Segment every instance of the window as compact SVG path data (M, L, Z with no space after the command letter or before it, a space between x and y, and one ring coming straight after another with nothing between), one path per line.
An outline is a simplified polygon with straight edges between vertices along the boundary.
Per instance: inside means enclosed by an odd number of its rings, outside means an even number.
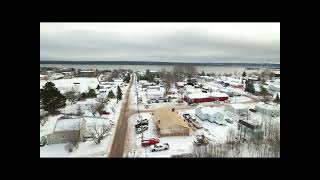
M64 139L66 138L66 135L62 135L61 138Z

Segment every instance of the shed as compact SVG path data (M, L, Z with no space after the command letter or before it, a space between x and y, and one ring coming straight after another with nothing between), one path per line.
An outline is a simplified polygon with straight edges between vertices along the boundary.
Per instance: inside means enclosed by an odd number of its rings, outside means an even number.
M219 124L225 124L224 117L224 115L222 111L214 107L208 107L198 106L195 110L195 115L201 119L203 121L207 120L208 121L212 123L215 122Z
M78 118L76 119L65 119L57 120L53 131L51 134L47 135L47 140L48 144L66 143L74 141L81 141L82 139L82 137L86 130L86 121L83 119Z
M267 115L274 116L279 116L280 114L280 107L279 105L275 105L267 104L263 102L260 102L255 105L255 108L257 111Z
M225 110L229 111L230 112L235 114L240 115L244 113L248 114L248 107L242 104L228 104L226 105L225 106Z

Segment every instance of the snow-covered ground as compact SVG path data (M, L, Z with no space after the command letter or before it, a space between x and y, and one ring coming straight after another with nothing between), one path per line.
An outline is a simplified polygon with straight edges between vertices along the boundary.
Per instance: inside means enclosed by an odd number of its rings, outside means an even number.
M191 110L184 110L180 111L180 114L184 113L188 113L194 117L195 117L196 121L203 126L203 129L195 130L196 134L203 134L213 141L214 142L224 142L226 139L226 135L229 128L237 129L235 128L237 127L235 122L231 124L230 123L226 123L226 126L222 126L215 123L212 123L208 121L202 121L199 117L195 116L195 110L193 109ZM220 110L225 113L224 114L225 118L228 118L234 120L236 116L232 116L231 113L226 113L228 112L224 111L224 107L213 107Z
M151 152L149 147L143 147L141 146L141 142L142 134L136 134L134 125L135 125L138 118L138 114L136 114L130 117L128 126L129 130L128 135L130 139L129 145L131 148L130 147L131 152L136 151L137 158L138 157L170 157L173 155L179 154L190 153L192 149L192 144L194 137L192 136L181 136L163 137L159 137L155 129L155 124L152 118L153 118L151 114L152 113L141 113L141 118L145 120L145 118L149 120L148 130L144 131L143 135L145 140L146 139L152 138L156 138L160 139L160 143L168 143L170 147L170 149L165 151Z
M68 79L64 79L54 80L50 81L53 82L55 85L62 93L70 89L75 86L74 83L79 83L78 87L80 92L84 92L88 90L88 88L90 88L95 89L99 83L97 79L98 78L91 78L79 77L75 77L77 78ZM44 86L47 81L44 80L40 80L40 88L42 88Z
M123 99L117 103L117 99L110 99L105 109L111 115L102 115L101 119L98 113L94 116L89 110L90 104L98 103L94 97L93 99L87 99L83 101L80 101L74 104L68 103L65 108L61 109L61 113L75 113L80 108L84 114L83 117L86 121L87 128L94 124L98 126L102 126L104 124L112 124L110 134L103 139L100 144L96 144L92 141L80 142L78 148L71 152L70 153L65 149L66 143L60 144L56 144L46 145L40 148L40 157L106 157L109 153L110 149L114 136L117 124L118 119L123 105ZM54 80L53 82L60 91L72 89L74 82L80 82L79 91L87 91L88 87L94 88L98 85L98 81L94 78L75 78L71 79L66 79ZM47 135L53 132L57 119L63 115L58 115L56 116L50 116L48 121L42 127L40 124L40 137ZM127 93L127 86L123 86L121 88L124 98ZM40 81L40 88L47 82L45 81ZM116 86L111 88L116 94ZM112 109L116 110L113 113Z

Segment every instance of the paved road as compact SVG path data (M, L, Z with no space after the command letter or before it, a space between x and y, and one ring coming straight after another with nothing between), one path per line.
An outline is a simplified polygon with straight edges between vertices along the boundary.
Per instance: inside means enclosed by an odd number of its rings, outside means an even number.
M132 79L128 89L129 89L124 100L124 104L119 117L117 126L113 141L109 155L109 157L117 158L118 157L123 157L123 153L126 136L127 128L128 124L128 120L131 115L132 113L133 115L133 111L129 110L130 94L133 78Z

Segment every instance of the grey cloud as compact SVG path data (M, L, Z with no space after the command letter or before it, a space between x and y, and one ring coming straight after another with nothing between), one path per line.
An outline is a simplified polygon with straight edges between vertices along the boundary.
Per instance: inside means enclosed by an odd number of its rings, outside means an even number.
M53 59L57 60L66 58L81 59L99 58L109 60L145 60L160 61L171 60L191 62L194 61L213 62L217 61L222 62L266 62L270 61L275 62L280 62L280 39L271 39L268 41L262 41L258 38L252 39L237 38L211 34L205 31L194 28L173 31L169 33L158 34L150 37L150 36L144 38L140 36L135 37L134 33L128 33L125 37L113 30L98 31L86 30L75 30L56 33L40 32L40 58L45 59Z

